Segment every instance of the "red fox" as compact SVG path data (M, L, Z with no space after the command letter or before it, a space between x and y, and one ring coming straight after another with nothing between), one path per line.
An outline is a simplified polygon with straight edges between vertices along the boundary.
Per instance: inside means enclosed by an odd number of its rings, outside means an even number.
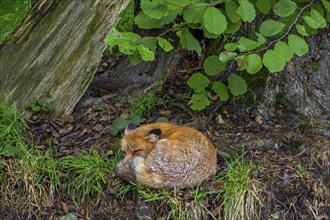
M128 181L134 181L151 188L188 188L196 185L202 181L208 179L216 173L217 165L217 151L209 139L200 132L192 128L180 126L168 123L152 123L135 128L131 123L127 128L124 136L121 142L122 149L125 154L124 159L117 164L115 172L119 178Z

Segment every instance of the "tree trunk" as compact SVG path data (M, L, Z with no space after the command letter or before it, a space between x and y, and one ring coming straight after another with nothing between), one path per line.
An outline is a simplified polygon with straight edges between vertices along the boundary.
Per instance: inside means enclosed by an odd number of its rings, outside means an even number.
M35 100L38 100L44 103L53 102L55 107L51 114L52 116L64 118L70 114L74 107L86 90L96 71L105 48L104 40L106 35L117 22L119 13L126 8L130 0L86 0L82 1L68 0L41 0L36 2L30 12L20 26L12 35L10 39L3 43L0 47L0 92L6 92L13 98L20 109L24 110L27 104ZM25 115L29 116L29 112L25 110Z
M286 70L277 75L269 76L265 86L261 102L258 107L258 113L267 120L276 115L275 114L277 103L283 103L290 116L288 121L290 127L296 127L309 124L311 126L303 128L314 133L324 135L330 137L330 67L329 59L330 53L330 28L328 27L316 36L311 37L308 41L309 47L309 53L302 57L294 57L287 65Z

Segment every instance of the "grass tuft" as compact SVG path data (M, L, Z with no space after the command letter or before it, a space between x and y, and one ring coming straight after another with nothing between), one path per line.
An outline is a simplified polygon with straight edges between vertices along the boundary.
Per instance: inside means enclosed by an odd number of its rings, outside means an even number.
M10 156L14 154L18 156L25 156L28 152L28 146L24 140L23 134L25 123L19 112L14 104L10 100L8 96L0 96L0 155Z
M60 184L57 169L57 161L47 152L42 155L37 152L33 145L26 143L23 135L25 126L25 123L19 112L12 101L5 95L0 97L0 181L1 197L9 206L13 205L23 207L40 204L41 200L52 200Z
M254 177L253 174L257 169L256 165L253 164L252 161L247 161L244 157L239 161L231 163L227 162L229 169L225 172L220 174L217 181L221 183L222 187L221 192L222 197L223 195L223 200L222 204L224 213L224 219L259 219L262 205L260 198L261 188L259 187L260 183L259 180Z
M155 209L163 209L156 212L161 213L167 213L166 219L177 219L181 220L190 219L217 219L221 218L228 219L255 219L259 218L262 205L260 198L261 190L259 181L254 177L254 173L258 169L253 163L242 158L241 160L233 163L227 162L229 169L219 174L214 179L214 185L202 186L199 185L190 189L183 190L169 189L150 189L136 183L127 184L119 181L115 183L114 188L118 197L123 201L128 192L134 190L138 192L139 197L143 198L145 202L148 202ZM217 187L219 184L221 188Z
M140 96L136 98L131 97L130 100L131 105L130 108L130 112L139 114L140 116L145 117L149 116L156 107L161 106L165 107L165 103L163 99L159 97L157 97L155 93L151 92L150 92L145 95L147 96Z
M116 160L110 159L105 159L105 155L99 153L95 150L93 150L93 154L91 155L67 156L60 159L59 164L59 168L64 174L63 179L67 184L67 189L69 194L76 203L84 203L87 197L94 194L102 191L102 187L109 179L111 173L114 169L116 165Z
M197 186L190 190L161 189L156 189L158 190L148 188L136 183L131 183L129 184L121 182L117 182L114 188L117 194L117 197L122 201L129 192L135 190L138 192L139 197L143 198L145 203L146 202L150 203L159 209L162 209L161 212L168 213L166 219L177 219L181 220L190 219L199 219L204 218L217 219L207 207L208 197L214 194L215 195L220 192L216 191L208 191L202 190L200 186Z

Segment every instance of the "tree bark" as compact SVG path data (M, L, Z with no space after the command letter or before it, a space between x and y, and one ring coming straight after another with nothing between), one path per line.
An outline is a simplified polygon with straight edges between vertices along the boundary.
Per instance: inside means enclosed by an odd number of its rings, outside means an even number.
M24 111L26 117L31 113L24 110L27 104L35 100L39 100L44 103L53 102L55 106L54 110L50 113L53 117L65 118L71 113L74 107L86 90L96 71L106 46L104 42L105 36L117 22L119 13L128 6L129 0L86 0L82 1L68 0L41 0L36 2L30 12L16 31L12 34L11 38L0 46L0 92L8 93L16 102L17 106Z
M294 57L287 65L285 70L278 74L269 76L263 89L262 99L258 106L258 114L262 115L267 120L275 116L276 107L279 102L285 105L285 109L288 111L290 120L290 127L297 127L306 124L315 123L305 131L310 129L313 133L325 135L330 137L330 65L329 61L330 51L330 28L328 27L317 35L308 39L309 49L308 54L301 57Z

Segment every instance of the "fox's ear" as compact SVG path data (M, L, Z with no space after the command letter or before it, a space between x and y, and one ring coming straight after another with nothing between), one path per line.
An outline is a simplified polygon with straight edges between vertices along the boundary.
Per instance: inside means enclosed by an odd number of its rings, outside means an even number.
M157 142L159 139L162 133L161 129L153 129L149 131L148 134L149 134L147 138L149 142Z
M129 123L125 130L125 134L129 131L133 130L138 126L134 123Z

